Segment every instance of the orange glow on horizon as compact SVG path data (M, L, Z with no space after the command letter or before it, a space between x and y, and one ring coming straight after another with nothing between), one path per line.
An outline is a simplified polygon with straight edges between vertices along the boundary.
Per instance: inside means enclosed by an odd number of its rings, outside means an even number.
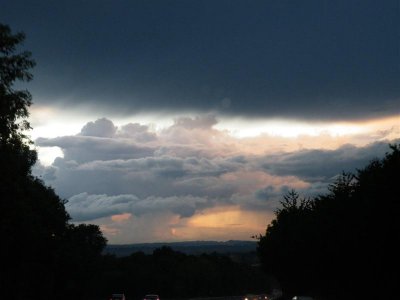
M186 220L183 220L171 229L172 238L178 240L218 240L223 241L231 239L236 239L251 240L253 235L264 233L267 225L270 223L274 216L273 213L243 210L238 206L235 205L212 208L198 213Z

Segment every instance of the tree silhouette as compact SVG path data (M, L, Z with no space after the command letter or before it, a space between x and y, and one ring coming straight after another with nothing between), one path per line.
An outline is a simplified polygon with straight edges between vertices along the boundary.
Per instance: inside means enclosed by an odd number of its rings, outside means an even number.
M106 244L106 241L97 225L87 224L74 225L70 224L67 228L65 235L62 240L62 247L58 254L57 268L56 272L55 293L58 299L88 299L95 291L102 267L102 251Z
M267 228L265 236L261 236L258 245L258 251L261 263L264 270L276 276L282 283L288 291L303 291L307 289L307 282L310 276L307 265L311 263L310 253L306 250L308 241L312 238L309 230L312 225L312 209L313 205L311 200L300 197L296 192L292 190L286 194L281 202L282 208L277 209L275 213L276 217Z
M86 267L90 270L92 260L100 254L105 244L105 240L97 226L91 225L83 225L75 226L68 223L70 218L65 209L65 201L59 198L52 188L48 187L39 179L32 175L31 170L37 159L36 151L31 148L32 143L25 132L31 127L26 119L29 115L28 109L32 102L30 93L26 90L18 90L14 88L17 83L25 82L32 79L31 69L35 64L29 51L16 52L26 36L22 33L13 34L9 26L0 24L0 236L2 241L0 249L0 294L2 299L43 299L52 297L66 290L59 288L64 285L65 274L73 274L65 271L78 266L82 268ZM76 290L88 281L81 277L74 282ZM66 252L67 248L76 251ZM67 268L66 261L71 263Z
M14 89L14 84L19 81L29 81L33 78L30 69L36 64L31 58L31 53L27 51L16 53L17 47L26 38L23 33L12 34L9 27L0 23L0 161L2 168L0 180L3 182L13 176L25 176L30 174L30 168L36 161L36 152L29 148L30 141L24 133L24 130L30 129L30 124L26 119L29 115L28 108L31 104L31 96L29 92L25 90L18 90Z
M31 128L29 122L25 120L29 115L28 108L31 104L31 96L29 92L25 90L16 90L13 88L15 81L30 81L33 75L28 71L36 64L31 58L31 53L27 51L15 53L17 46L24 41L25 37L23 33L12 34L10 28L6 25L0 24L0 91L1 95L0 117L0 138L1 142L10 142L17 138L21 139L27 137L20 131ZM24 119L19 122L18 119Z
M307 200L299 201L298 193L292 192L285 196L281 208L276 211L276 217L268 227L264 236L259 236L258 253L264 270L273 274L279 279L287 294L302 293L309 293L333 298L360 299L364 297L373 297L382 299L389 295L393 295L396 284L394 263L397 259L397 245L399 223L397 215L398 207L398 185L400 181L400 146L390 145L391 151L381 160L374 160L354 174L344 173L330 186L329 193Z
M30 58L31 54L27 51L16 53L18 45L26 38L23 33L12 34L8 26L0 24L0 172L0 235L2 239L2 245L0 254L1 262L1 295L8 296L18 299L38 298L37 294L45 295L50 292L53 253L58 247L57 241L59 236L63 235L68 216L64 208L63 201L56 195L52 189L45 187L41 181L31 175L31 168L36 161L36 152L30 148L31 142L23 132L31 127L26 120L29 114L27 109L31 104L31 94L27 91L14 89L15 83L19 81L28 81L32 79L31 69L36 63Z

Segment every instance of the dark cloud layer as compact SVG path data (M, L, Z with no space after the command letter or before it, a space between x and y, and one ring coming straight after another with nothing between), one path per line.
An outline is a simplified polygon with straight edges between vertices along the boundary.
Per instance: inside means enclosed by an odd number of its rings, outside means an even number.
M267 172L281 176L290 175L294 175L309 181L326 181L343 172L356 172L357 168L361 168L368 164L373 159L379 158L383 157L388 150L388 141L384 142L376 142L365 147L358 147L348 144L340 147L334 150L305 150L288 153L273 154L258 160L261 165ZM391 142L399 142L399 140Z
M311 1L233 1L227 0L191 1L169 0L117 1L33 1L5 0L0 3L0 20L9 24L16 30L24 30L28 36L26 47L32 50L38 63L31 88L36 103L58 103L67 107L83 104L94 104L97 108L123 112L154 111L166 110L175 112L184 110L207 111L213 110L232 115L289 117L321 119L338 119L361 118L400 113L399 94L399 4L397 0L379 1L367 0Z

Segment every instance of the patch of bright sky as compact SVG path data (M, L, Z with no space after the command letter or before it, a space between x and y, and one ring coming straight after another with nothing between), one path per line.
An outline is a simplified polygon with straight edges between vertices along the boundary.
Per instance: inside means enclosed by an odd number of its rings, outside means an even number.
M274 217L273 211L269 213L254 211L246 211L237 206L225 206L221 207L217 207L204 210L187 219L180 221L185 223L183 227L182 224L171 228L172 237L178 240L197 239L201 239L205 237L210 240L222 240L231 239L252 240L252 236L264 232L266 227Z
M400 116L395 116L377 119L349 122L310 122L297 120L283 119L251 119L222 116L217 117L218 123L213 128L226 131L232 136L238 138L244 138L255 137L267 134L273 136L277 136L291 138L303 135L316 136L323 134L328 134L332 136L337 136L359 134L366 133L372 130L376 130L380 127L396 126L400 126ZM130 116L112 115L107 115L103 112L97 112L91 108L83 107L66 110L59 108L40 106L34 106L31 110L30 122L34 129L31 134L33 140L39 137L51 137L71 135L77 134L87 122L94 121L99 118L106 117L113 121L116 126L121 126L130 123L139 123L143 125L149 125L152 130L157 131L161 130L172 125L175 119L182 117L194 117L198 115L193 113L177 114L157 113L138 114Z
M41 163L45 166L50 166L54 161L57 157L64 157L63 151L58 147L36 147L36 150L38 154L38 157Z
M355 134L359 134L367 132L367 128L366 128L360 124L348 123L309 123L302 121L276 119L274 120L258 120L254 121L244 120L228 120L223 120L214 127L217 129L226 130L233 136L237 138L244 138L255 137L266 134L272 136L277 136L287 138L293 138L304 135L316 137L322 134L328 134L332 136L338 136Z
M121 126L130 123L139 123L143 125L149 125L152 130L157 131L172 125L175 118L180 117L176 115L154 114L147 114L133 115L128 117L119 115L108 114L104 112L98 112L88 107L83 107L73 110L64 110L60 108L40 106L34 106L30 111L30 121L33 128L31 133L31 137L33 140L40 137L53 138L51 137L74 135L78 134L86 123L105 117L109 119L117 126Z
M369 142L374 141L374 136L384 136L383 132L388 131L387 139L400 138L400 116L395 116L370 120L347 122L310 122L295 120L273 119L257 119L253 120L221 116L217 117L218 122L213 128L225 132L233 138L242 139L264 136L297 139L306 136L317 139L321 136L330 136L335 138L365 135L370 135ZM104 113L99 113L92 109L83 107L66 110L54 107L32 106L30 121L33 128L30 134L33 140L40 137L49 138L78 134L86 123L104 117ZM175 115L163 113L157 114L139 114L130 116L106 115L117 127L131 123L138 123L149 126L152 131L156 132L171 126L180 115ZM39 160L45 165L50 165L56 157L62 156L62 150L56 147L38 147ZM187 117L196 117L194 113L181 115Z
M31 108L30 112L30 116L29 120L33 129L31 132L31 137L34 141L36 138L43 137L50 138L59 136L74 135L80 132L81 128L88 122L88 115L84 115L78 112L72 111L63 111L60 109L50 107L40 106L35 105Z

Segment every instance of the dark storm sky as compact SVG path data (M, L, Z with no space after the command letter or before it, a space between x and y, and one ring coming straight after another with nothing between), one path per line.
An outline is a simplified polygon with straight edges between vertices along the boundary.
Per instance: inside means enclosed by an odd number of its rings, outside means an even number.
M79 104L95 105L99 109L127 112L177 111L202 112L214 111L227 115L251 117L286 117L304 119L334 119L338 120L377 117L400 113L399 1L348 0L344 1L267 1L170 1L166 0L126 1L3 1L0 5L0 21L9 25L15 31L23 31L28 35L24 47L31 50L38 64L34 71L35 79L29 86L36 103L48 105L59 104L72 107Z

